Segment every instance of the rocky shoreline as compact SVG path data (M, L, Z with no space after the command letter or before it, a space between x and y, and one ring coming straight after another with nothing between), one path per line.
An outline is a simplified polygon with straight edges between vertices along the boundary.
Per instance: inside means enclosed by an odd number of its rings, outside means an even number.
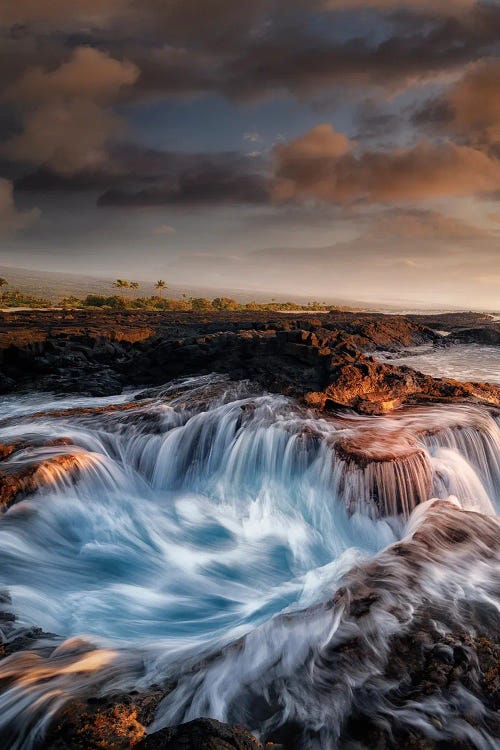
M158 385L181 376L214 372L228 373L234 379L247 378L262 384L269 390L302 398L311 406L323 410L347 407L364 414L382 414L407 403L465 400L495 405L500 404L500 387L485 383L460 383L451 379L432 378L407 367L378 362L373 355L378 351L398 352L405 347L423 344L440 345L444 338L432 328L404 317L361 313L331 313L320 316L250 313L205 314L181 313L93 313L88 311L3 313L0 317L0 394L32 390L96 396L115 395L124 388ZM473 340L493 342L500 329L493 321L488 328L455 329L452 340ZM433 325L446 325L446 321L438 320Z

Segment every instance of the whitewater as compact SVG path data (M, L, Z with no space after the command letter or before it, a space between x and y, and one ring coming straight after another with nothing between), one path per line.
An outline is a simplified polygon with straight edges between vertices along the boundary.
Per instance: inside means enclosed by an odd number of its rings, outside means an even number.
M321 417L289 398L267 393L249 382L232 382L221 375L187 378L150 391L107 398L56 398L45 394L2 398L0 405L0 443L19 441L23 446L9 460L12 471L68 453L75 457L75 472L47 468L37 491L7 510L0 522L0 589L2 610L17 617L4 628L4 640L36 625L44 631L39 650L12 655L0 662L0 733L14 750L35 748L55 713L69 699L172 682L173 688L158 709L151 731L203 715L243 725L264 740L288 724L298 728L301 748L336 749L344 716L365 691L380 714L387 685L379 678L390 638L402 629L425 599L446 602L458 612L458 601L475 599L498 608L498 558L484 551L479 531L459 561L445 542L437 550L428 542L417 583L410 587L407 560L394 554L432 521L471 511L470 519L495 519L500 509L500 412L469 405L437 405L404 409L384 417L360 417L350 413ZM448 739L469 732L445 704L407 708L406 721ZM361 585L367 587L373 564L392 571L392 579L366 621L348 618L347 601ZM365 639L369 653L347 664L331 655L340 644L356 636ZM472 739L478 748L495 749L499 744L488 728L488 708L481 707ZM440 517L432 498L447 499ZM442 716L440 730L430 717Z

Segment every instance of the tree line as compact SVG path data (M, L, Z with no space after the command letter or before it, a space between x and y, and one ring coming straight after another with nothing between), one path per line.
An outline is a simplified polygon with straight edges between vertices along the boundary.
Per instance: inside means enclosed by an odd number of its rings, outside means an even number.
M126 309L137 310L222 311L255 310L274 310L278 311L297 310L325 310L332 309L331 305L314 300L306 304L301 304L291 301L279 302L275 299L262 303L254 302L240 303L232 298L224 296L218 296L211 299L203 297L189 297L183 293L180 299L164 297L164 292L169 286L164 279L157 280L153 285L156 294L148 296L139 296L140 282L119 278L112 282L112 288L116 290L115 294L106 295L100 294L89 294L82 298L75 296L67 296L55 304L49 300L23 293L16 289L4 291L9 284L7 279L0 277L0 301L4 307L47 307L54 306L66 308L72 308L112 310ZM126 294L129 289L133 294Z

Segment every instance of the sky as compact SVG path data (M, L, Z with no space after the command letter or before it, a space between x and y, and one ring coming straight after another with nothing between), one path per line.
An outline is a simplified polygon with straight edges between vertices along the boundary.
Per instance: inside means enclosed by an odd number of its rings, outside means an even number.
M338 299L499 310L500 304L500 0L1 0L0 5L0 259L1 265L145 280L162 278L175 285L273 292L330 301Z

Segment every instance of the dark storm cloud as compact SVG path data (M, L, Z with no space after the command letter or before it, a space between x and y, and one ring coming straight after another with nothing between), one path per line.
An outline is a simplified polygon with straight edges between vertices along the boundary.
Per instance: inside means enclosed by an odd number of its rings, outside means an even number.
M500 8L466 0L455 2L356 2L329 0L282 0L272 3L268 0L202 0L128 2L117 0L100 4L83 2L72 4L53 2L44 14L45 3L25 1L14 6L5 21L34 24L33 31L17 41L16 66L25 70L34 64L34 47L39 47L35 64L52 66L59 49L59 64L67 61L69 44L82 44L81 37L62 34L68 26L85 29L85 44L96 47L121 61L136 64L141 72L131 94L137 97L153 92L159 95L175 95L196 92L218 92L234 97L258 97L279 89L302 94L330 86L370 85L403 87L480 58L498 39ZM338 11L357 11L370 7L373 18L361 24L358 33L342 35ZM386 31L382 38L372 32L377 26L377 11L399 11L385 16ZM42 34L35 22L45 21ZM12 82L14 71L8 71L8 83Z
M234 204L245 203L250 205L269 202L270 187L268 179L262 175L233 172L226 167L210 166L202 166L179 176L175 183L137 191L129 192L119 189L112 189L104 193L98 200L98 205L102 207L118 206L135 207L162 206L163 205L180 206Z
M16 190L24 192L79 191L96 191L101 193L98 202L99 207L134 206L140 207L166 205L184 206L188 205L244 203L258 204L268 202L270 193L270 179L266 172L266 166L262 159L232 152L210 153L190 153L166 152L153 149L145 149L133 144L121 144L110 151L109 158L100 170L85 170L70 174L60 174L44 166L15 179Z
M499 42L500 6L469 0L252 0L77 0L71 4L63 0L20 0L0 10L4 46L0 44L0 98L4 131L0 157L27 166L28 173L16 181L17 190L101 190L99 205L144 205L263 202L269 198L268 181L258 166L191 155L183 165L181 155L165 153L150 155L132 147L118 157L116 143L125 137L126 119L117 114L119 104L135 105L151 96L165 98L207 93L222 94L232 99L261 98L280 91L306 98L335 89L366 91L373 86L386 96L432 80L446 81L466 66L479 66L486 54L493 59ZM481 180L473 176L476 169L485 173L486 189L496 189L496 166L487 155L465 151L449 143L439 156L438 148L418 148L403 155L365 152L361 158L351 153L335 163L343 172L341 188L327 187L333 200L392 191L396 198L402 191L391 187L391 180L405 188L407 197L422 197L426 180L428 195L446 195L454 185L461 185L459 195L475 191ZM274 193L280 198L289 190L290 197L317 196L325 187L311 186L288 150L289 159L280 156ZM466 92L435 104L434 117L452 125L454 135L474 127ZM386 115L383 126L398 126L397 118ZM484 82L484 110L490 88ZM325 168L320 159L309 166ZM479 73L468 88L477 87ZM421 162L427 167L416 177ZM144 166L147 158L158 163ZM383 167L388 157L390 169Z
M468 2L450 3L369 3L329 2L307 3L300 2L274 3L274 12L263 13L272 6L269 2L252 4L252 13L244 2L239 9L243 23L236 23L236 10L223 22L205 29L203 24L179 24L179 18L174 14L175 23L170 26L159 8L158 24L151 45L127 49L128 53L142 71L135 88L135 94L175 95L198 92L217 92L236 99L263 97L280 90L300 96L316 94L327 89L370 86L396 90L428 81L433 77L448 73L491 52L499 42L500 7ZM342 20L335 11L364 6L371 9L371 23L365 20L356 34L341 34ZM385 16L386 31L381 37L376 8L399 11ZM192 1L186 5L180 16L193 18L196 12ZM219 13L223 16L223 4L219 4Z

